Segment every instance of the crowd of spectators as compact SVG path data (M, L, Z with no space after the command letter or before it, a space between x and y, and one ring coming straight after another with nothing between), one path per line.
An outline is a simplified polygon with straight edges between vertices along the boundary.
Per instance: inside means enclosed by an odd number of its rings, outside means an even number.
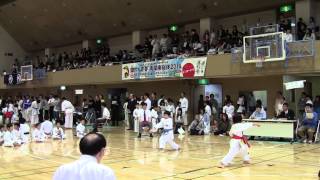
M246 34L238 30L237 26L233 26L231 33L221 25L218 30L208 30L204 32L201 38L199 34L194 28L190 31L186 31L182 34L171 33L167 34L163 34L161 38L156 35L151 35L145 38L144 44L138 45L136 46L136 50L146 59L174 58L180 56L196 56L210 54L221 54L231 52L231 48L236 47L242 47L242 37Z
M315 21L314 17L310 17L309 22L310 23L306 23L302 18L299 18L297 23L296 24L296 40L315 40L317 39L317 35L316 35L319 31L319 26L317 26ZM289 20L281 20L279 24L280 31L286 32L287 34L291 34L293 31L292 27L293 28L291 20L287 19Z
M75 52L65 52L57 54L53 53L49 56L31 58L25 57L22 61L17 59L13 65L10 73L17 73L21 64L26 65L32 64L35 69L44 69L48 72L62 71L65 70L87 68L98 66L111 66L109 65L141 61L150 61L158 59L167 59L180 57L201 56L208 54L212 55L219 54L230 53L232 48L238 47L242 47L243 43L243 37L250 34L247 32L241 32L235 24L230 31L221 25L216 29L206 30L201 37L195 28L181 33L171 32L164 34L160 37L156 34L147 36L143 43L136 46L133 51L125 50L120 50L114 54L110 54L110 49L107 43L97 45L95 49L90 48L84 49L80 49ZM310 16L309 24L305 23L301 17L296 24L296 40L316 40L316 33L319 32L319 26L316 26L315 19ZM289 20L280 20L279 25L280 31L284 31L286 34L286 42L292 42L294 38L292 22ZM3 70L3 75L7 74L7 72Z
M240 32L236 26L233 27L231 32L222 26L221 26L216 30L212 29L204 32L202 37L200 37L199 33L194 29L185 32L181 34L171 32L167 34L163 34L161 38L156 35L151 35L146 38L143 44L137 45L133 51L125 50L120 50L114 54L110 54L110 49L108 43L97 45L95 49L90 48L84 49L80 49L75 52L52 53L51 55L47 55L43 57L37 56L34 58L26 57L20 60L16 59L11 69L10 73L17 73L21 65L33 65L34 69L44 69L48 72L62 71L65 70L87 68L98 66L109 66L115 64L132 62L137 61L151 61L157 59L167 59L179 57L200 56L208 54L222 54L231 52L231 48L242 46L242 38L245 34L244 32ZM4 75L8 73L3 70Z

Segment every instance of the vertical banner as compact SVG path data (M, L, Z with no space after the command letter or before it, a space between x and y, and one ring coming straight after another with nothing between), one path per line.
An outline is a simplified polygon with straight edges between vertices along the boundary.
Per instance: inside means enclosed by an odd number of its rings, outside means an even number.
M205 71L206 67L207 57L201 57L197 58L179 58L167 60L154 61L150 62L142 62L126 64L122 64L122 80L134 80L145 79L168 78L187 78L202 77L205 75Z

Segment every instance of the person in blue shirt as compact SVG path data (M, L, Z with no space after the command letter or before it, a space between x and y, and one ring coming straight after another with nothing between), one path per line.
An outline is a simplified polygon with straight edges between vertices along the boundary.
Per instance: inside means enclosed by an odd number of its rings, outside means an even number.
M27 97L23 100L23 109L26 110L31 107L31 103L32 103L30 99L29 100L29 96L25 96Z
M306 142L311 143L313 142L313 138L317 128L318 124L318 115L317 113L313 111L313 105L308 103L305 106L305 112L303 115L303 119L297 133L300 138L301 138L301 142L308 143Z
M250 119L265 120L266 118L266 111L263 110L261 105L259 104L256 105L256 110L254 111L250 117Z

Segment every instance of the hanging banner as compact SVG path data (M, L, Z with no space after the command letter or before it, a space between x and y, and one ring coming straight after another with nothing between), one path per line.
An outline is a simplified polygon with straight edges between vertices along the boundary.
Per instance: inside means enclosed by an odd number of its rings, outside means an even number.
M206 65L207 57L201 57L199 58L180 58L165 60L156 61L148 62L142 62L126 64L122 64L122 80L134 80L145 79L168 78L186 78L203 77L205 74Z

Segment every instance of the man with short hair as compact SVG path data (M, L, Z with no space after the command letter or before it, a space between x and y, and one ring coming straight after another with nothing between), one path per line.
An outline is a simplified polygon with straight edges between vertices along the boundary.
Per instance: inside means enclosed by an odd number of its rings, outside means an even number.
M81 155L80 159L72 163L64 165L58 168L53 177L53 180L66 180L64 179L73 180L115 180L116 178L112 169L101 164L99 164L103 158L105 153L107 144L106 140L104 136L98 133L89 133L83 137L80 141L79 147L82 155Z
M143 102L142 101L141 105L143 109L142 109L138 115L139 123L139 129L138 138L141 138L142 130L143 132L144 128L149 128L150 130L152 126L151 119L151 111L147 108L147 104ZM150 137L153 137L152 133L150 133Z
M295 116L294 111L288 108L288 103L283 103L282 108L282 112L276 117L279 118L284 118L288 120L294 120Z
M62 98L61 111L63 111L65 115L65 121L64 126L66 129L70 129L73 128L73 113L75 109L71 102L69 101L64 97Z
M181 95L181 97L179 101L180 102L183 116L183 120L184 126L188 126L188 109L189 105L188 100L185 96L185 92L182 92Z
M258 104L257 106L256 104L256 111L252 113L252 116L251 114L250 119L265 120L266 118L266 112L264 111L262 111L262 106Z
M127 105L129 112L128 110L129 122L129 128L126 130L133 130L134 128L134 121L133 112L137 103L136 99L135 98L134 94L130 94L129 96L128 107Z
M144 96L144 103L146 103L148 111L149 110L151 109L151 101L149 97L149 93L145 93Z
M210 104L212 109L212 113L214 118L217 118L218 112L219 107L218 102L215 98L214 94L210 94Z

